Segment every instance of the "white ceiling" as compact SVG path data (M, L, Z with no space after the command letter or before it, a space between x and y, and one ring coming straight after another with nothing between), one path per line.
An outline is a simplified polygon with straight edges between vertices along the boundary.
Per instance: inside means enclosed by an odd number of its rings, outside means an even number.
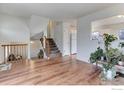
M87 15L91 13L99 11L106 8L111 7L114 5L118 5L116 4L99 4L99 3L97 4L93 3L95 4L77 3L59 3L57 4L51 3L52 4L48 3L40 3L34 4L32 3L28 4L30 3L24 4L25 3L20 4L16 4L16 3L14 4L0 4L0 13L2 13L10 15L19 16L26 17L30 17L32 15L36 15L49 18L56 20L71 19L75 19L79 17Z

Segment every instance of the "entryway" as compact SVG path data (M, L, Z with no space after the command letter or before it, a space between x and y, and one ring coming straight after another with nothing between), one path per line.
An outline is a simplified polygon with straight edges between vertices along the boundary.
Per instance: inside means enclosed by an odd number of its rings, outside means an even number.
M77 28L76 23L77 25L76 21L73 21L69 22L64 22L63 25L63 31L64 29L63 34L63 51L64 53L62 54L67 55L76 54L77 52Z

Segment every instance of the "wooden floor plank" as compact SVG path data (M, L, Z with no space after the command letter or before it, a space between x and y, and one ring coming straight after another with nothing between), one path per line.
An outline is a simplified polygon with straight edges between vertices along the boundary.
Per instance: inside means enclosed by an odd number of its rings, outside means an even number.
M0 85L85 85L83 84L92 85L98 85L102 84L102 82L99 77L96 71L96 75L94 74L92 75L93 70L93 65L83 62L76 60L76 57L74 56L66 56L64 57L60 57L48 60L47 59L41 60L24 61L19 63L13 63L12 68L11 70L7 71L0 72ZM93 76L94 75L96 76Z

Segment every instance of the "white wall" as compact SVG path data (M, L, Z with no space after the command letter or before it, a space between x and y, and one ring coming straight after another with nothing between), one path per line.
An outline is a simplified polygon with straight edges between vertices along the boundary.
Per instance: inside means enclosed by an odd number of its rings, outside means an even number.
M70 52L72 54L77 52L77 44L76 40L77 42L76 33L77 35L76 26L76 22L74 21L64 21L62 22L58 22L55 27L54 30L54 39L58 47L63 55L63 56L68 55L70 55ZM72 39L71 37L72 35ZM72 26L74 27L71 27Z
M31 30L31 36L33 36L41 32L44 32L45 35L47 35L47 27L49 20L49 19L43 17L32 15L30 18L29 26Z
M70 27L69 29L70 25L68 22L63 22L63 55L70 55L70 51L71 53L70 49L71 45L70 44Z
M42 49L42 46L40 40L33 40L33 43L31 43L30 54L31 52L31 58L36 58L38 53L39 53L40 49Z
M54 39L58 47L62 54L63 52L63 23L61 22L57 22L54 30Z
M123 14L124 12L124 6L120 5L106 9L103 10L89 15L84 17L79 18L78 20L77 27L78 27L77 34L77 59L82 60L86 62L88 62L90 55L91 52L95 51L95 50L97 47L97 42L95 41L90 40L91 30L91 22L101 19L109 17L114 16L121 14Z
M10 16L6 15L0 15L0 43L8 43L15 42L19 43L17 42L24 43L28 43L29 45L30 41L30 32L28 27L24 19L19 17ZM4 49L0 48L0 60L4 61L3 60L3 50ZM27 56L30 57L30 55Z
M63 55L68 55L72 54L77 53L77 30L76 21L66 21L68 22L63 22L63 53L64 51Z
M54 32L56 24L56 21L52 20L49 21L48 29L49 27L49 31L48 31L50 35L50 38L54 38Z
M29 30L26 23L25 22L22 18L9 16L5 15L0 15L0 41L3 42L1 41L6 42L28 42L29 40L29 35L30 37Z

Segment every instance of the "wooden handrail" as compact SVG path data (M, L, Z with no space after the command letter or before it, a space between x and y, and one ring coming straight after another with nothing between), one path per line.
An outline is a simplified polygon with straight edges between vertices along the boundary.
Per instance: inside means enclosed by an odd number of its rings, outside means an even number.
M50 55L50 46L48 41L47 40L46 38L46 47L48 58Z
M43 47L44 49L44 39L43 36L40 40Z
M42 45L45 52L46 52L46 56L49 57L50 55L50 48L49 43L46 37L44 35L44 37L40 39Z
M2 47L7 46L26 46L28 44L4 44L6 45L1 45Z

